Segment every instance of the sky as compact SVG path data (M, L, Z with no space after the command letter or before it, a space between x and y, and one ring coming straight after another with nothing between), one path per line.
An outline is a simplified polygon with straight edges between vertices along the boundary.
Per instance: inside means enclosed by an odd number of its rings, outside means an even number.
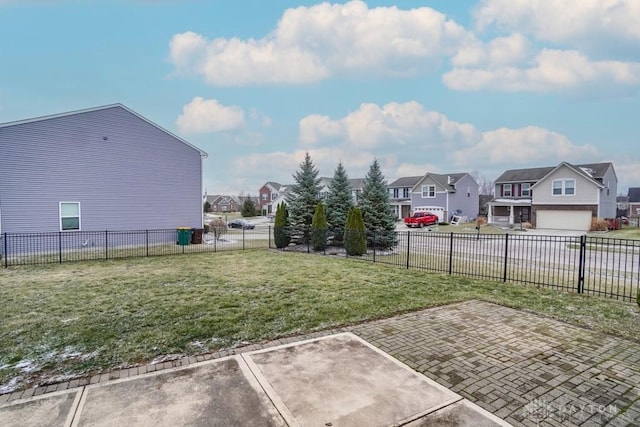
M492 0L312 1L274 0L0 0L0 123L112 104L120 103L208 153L203 165L203 185L208 194L255 195L267 180L288 184L308 151L321 176L332 177L338 162L342 162L351 178L363 178L376 158L387 180L431 173L475 172L492 181L506 169L613 161L618 178L618 193L626 194L628 186L640 186L640 0Z

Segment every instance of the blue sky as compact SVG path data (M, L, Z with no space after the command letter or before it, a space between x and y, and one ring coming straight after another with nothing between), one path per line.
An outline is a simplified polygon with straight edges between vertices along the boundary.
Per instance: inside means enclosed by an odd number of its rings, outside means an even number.
M505 169L607 161L614 163L619 180L618 193L640 184L640 6L639 0L526 0L320 1L90 0L0 0L0 123L115 103L123 104L209 153L204 163L204 184L209 194L254 194L265 181L289 182L307 150L323 176L332 176L337 163L342 160L351 178L362 177L377 157L388 181L404 176L475 171L492 180Z

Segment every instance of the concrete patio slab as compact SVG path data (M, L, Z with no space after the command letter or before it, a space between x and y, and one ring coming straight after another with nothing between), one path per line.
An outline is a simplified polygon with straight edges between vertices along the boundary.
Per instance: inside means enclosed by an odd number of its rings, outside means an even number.
M462 400L421 418L404 425L407 427L440 427L463 426L486 427L508 426L509 424L474 404L466 400Z
M26 426L43 427L66 426L70 424L80 399L81 393L80 388L72 391L57 392L39 396L33 398L11 402L11 405L0 406L0 425L7 427L21 427Z
M454 403L462 401L462 397L409 368L351 333L344 333L321 338L243 354L244 358L254 374L289 425L314 426L384 426L401 425L445 408L448 415L443 415L442 419L467 421L474 410L471 406L462 405L451 407ZM452 424L447 425L475 425L475 423ZM461 416L450 415L462 411ZM487 419L483 414L476 418Z
M185 368L180 368L87 387L80 403L78 414L73 421L73 426L185 426L285 426L284 422L253 377L242 360L236 356Z

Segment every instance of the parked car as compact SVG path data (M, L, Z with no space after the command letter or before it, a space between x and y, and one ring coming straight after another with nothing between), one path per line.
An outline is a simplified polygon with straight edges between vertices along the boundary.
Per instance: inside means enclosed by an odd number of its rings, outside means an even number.
M627 218L628 217L623 216L619 217L620 220L623 225L629 225L629 219Z
M255 224L252 223L244 219L240 218L238 218L228 223L229 228L248 229L255 229Z
M410 217L405 218L404 221L407 227L421 227L438 224L438 216L432 213L423 211L416 212Z

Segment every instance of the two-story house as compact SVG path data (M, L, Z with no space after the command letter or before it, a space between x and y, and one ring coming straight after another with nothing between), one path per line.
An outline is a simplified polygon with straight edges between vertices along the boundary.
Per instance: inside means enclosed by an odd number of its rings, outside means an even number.
M474 178L468 173L439 174L427 173L416 182L411 191L411 206L412 210L419 208L431 211L439 217L440 221L450 221L454 215L473 219L477 217L479 209L479 190L478 185Z
M488 223L493 224L511 225L527 221L537 228L577 230L589 230L592 218L614 218L616 214L617 178L612 163L603 163L576 165L563 162L556 166L524 169L508 170L495 180L495 197L488 205Z
M276 182L270 182L265 183L259 190L259 202L258 206L261 212L265 215L275 214L275 212L277 205L276 201L282 193L286 190L286 186L283 185Z
M413 188L424 176L412 176L410 177L402 177L397 179L388 185L390 202L395 214L398 219L402 219L411 215L411 193Z
M630 217L640 217L640 187L630 187L628 190L628 212Z

